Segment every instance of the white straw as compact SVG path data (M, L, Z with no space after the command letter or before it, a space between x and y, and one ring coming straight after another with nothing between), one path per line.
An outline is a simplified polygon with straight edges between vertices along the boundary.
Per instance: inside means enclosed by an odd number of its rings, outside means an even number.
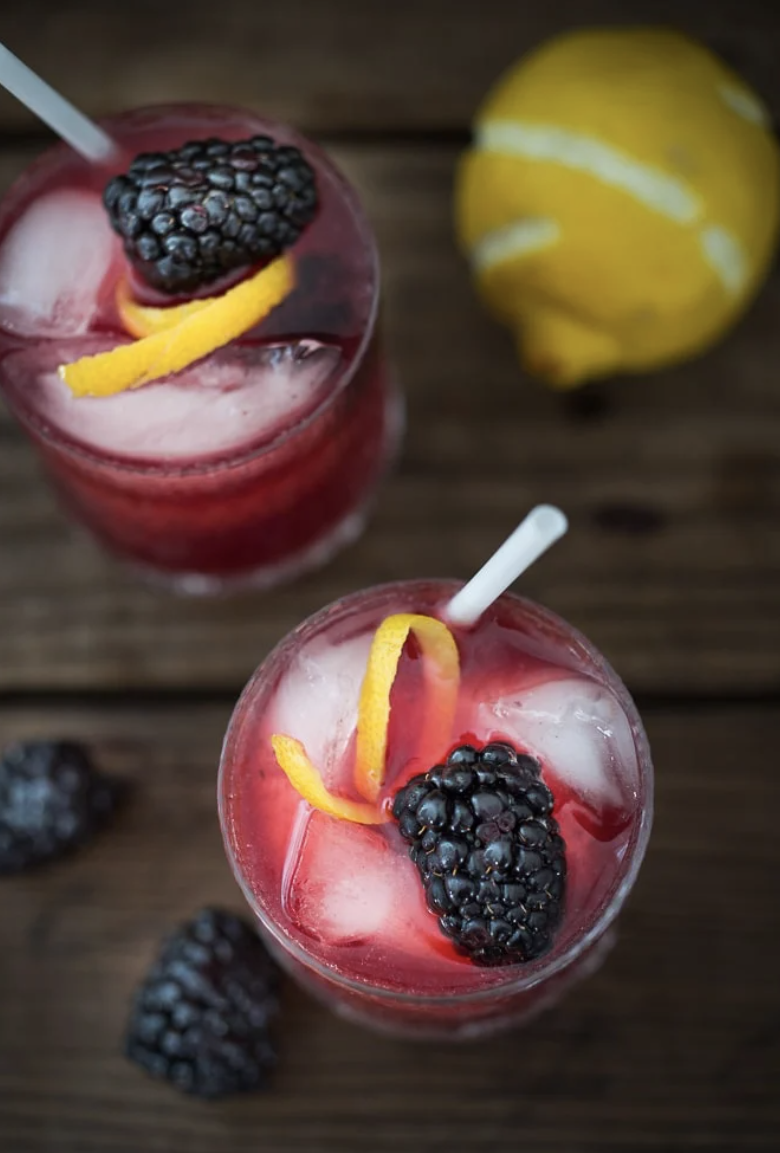
M50 127L57 134L88 160L96 163L106 160L115 150L115 144L107 134L79 111L0 43L0 83Z
M562 511L552 505L540 505L535 507L479 571L450 601L443 614L450 623L468 626L476 622L489 606L536 560L567 531L568 522Z

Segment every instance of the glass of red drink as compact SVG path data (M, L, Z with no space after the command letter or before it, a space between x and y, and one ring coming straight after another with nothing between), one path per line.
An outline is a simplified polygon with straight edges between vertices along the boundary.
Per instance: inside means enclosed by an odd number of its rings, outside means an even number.
M647 739L629 692L602 656L578 631L546 609L509 593L502 596L471 627L448 626L460 660L457 687L445 728L428 726L437 690L425 649L413 632L402 646L392 686L383 781L376 802L382 821L362 824L324 810L281 768L278 733L299 741L329 796L367 810L355 790L358 717L362 717L377 629L407 613L446 622L446 607L460 586L452 582L423 581L380 586L348 597L318 612L282 641L251 678L234 712L224 744L218 782L222 831L230 864L272 951L290 972L337 1011L371 1026L409 1035L479 1036L520 1022L556 1000L567 987L597 967L613 938L612 924L635 880L647 843L652 818L653 774Z
M65 507L109 550L150 576L189 591L216 591L244 584L266 586L324 560L361 530L373 492L398 444L402 408L377 340L378 268L374 240L353 190L322 151L287 128L233 108L174 104L122 114L102 122L118 149L106 167L89 163L64 143L50 149L24 172L0 205L0 390L28 433ZM248 269L226 269L225 279L167 297L143 280L131 266L101 200L109 178L126 171L138 153L167 152L193 140L241 141L269 136L277 147L296 147L316 174L317 212L288 250L295 267L295 288L262 322L175 374L114 395L74 397L57 372L59 365L130 342L115 293L123 277L141 305L156 308L227 291ZM194 231L178 241L186 246L205 243L192 216Z

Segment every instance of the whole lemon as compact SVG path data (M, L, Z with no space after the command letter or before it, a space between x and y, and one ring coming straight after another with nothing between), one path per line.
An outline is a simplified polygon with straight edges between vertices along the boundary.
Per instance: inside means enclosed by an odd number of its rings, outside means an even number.
M575 31L553 39L520 61L498 83L476 115L474 144L461 160L456 181L456 227L486 307L514 330L525 367L558 387L569 387L619 370L637 372L691 357L718 339L744 310L767 272L777 238L780 195L780 156L764 106L744 82L708 50L673 30L637 28Z

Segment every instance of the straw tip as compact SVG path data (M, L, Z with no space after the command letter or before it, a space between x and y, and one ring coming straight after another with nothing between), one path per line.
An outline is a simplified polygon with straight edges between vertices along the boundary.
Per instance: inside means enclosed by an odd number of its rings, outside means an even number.
M530 515L538 528L547 536L555 538L562 536L568 529L568 519L561 509L555 506L547 504L536 505Z

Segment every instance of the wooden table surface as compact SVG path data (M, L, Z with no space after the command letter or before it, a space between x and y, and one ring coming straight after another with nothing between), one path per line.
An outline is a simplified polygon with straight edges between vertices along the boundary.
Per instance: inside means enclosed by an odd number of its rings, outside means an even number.
M383 251L386 337L408 396L410 428L400 469L384 489L367 535L324 570L275 593L215 601L183 601L141 586L102 555L61 517L9 415L0 413L0 738L66 735L93 742L106 769L135 779L134 797L110 832L78 855L31 877L3 881L0 926L0 1149L5 1153L228 1153L236 1150L366 1153L770 1149L780 1142L780 867L778 747L780 743L780 276L776 271L745 320L720 346L693 364L638 380L615 381L566 401L521 376L509 339L480 312L451 235L450 208L454 163L467 138L469 115L492 79L523 49L574 22L609 23L627 19L619 0L520 2L516 0L396 0L391 4L337 0L189 0L183 4L26 1L2 7L0 38L92 114L153 100L198 98L243 103L292 121L328 146L362 194ZM269 1094L218 1104L197 1103L147 1079L119 1055L128 1002L164 931L208 901L242 908L222 854L214 802L215 767L232 702L254 665L292 625L331 598L376 581L422 575L468 576L537 500L559 502L571 515L571 535L525 577L522 587L583 629L620 669L642 708L658 765L658 817L645 866L623 917L618 946L603 970L527 1031L471 1046L417 1045L375 1038L335 1018L292 987L286 991L279 1070ZM758 86L774 112L780 114L780 11L768 0L649 0L627 6L634 22L672 21L715 45ZM29 113L0 92L0 190L47 141Z

